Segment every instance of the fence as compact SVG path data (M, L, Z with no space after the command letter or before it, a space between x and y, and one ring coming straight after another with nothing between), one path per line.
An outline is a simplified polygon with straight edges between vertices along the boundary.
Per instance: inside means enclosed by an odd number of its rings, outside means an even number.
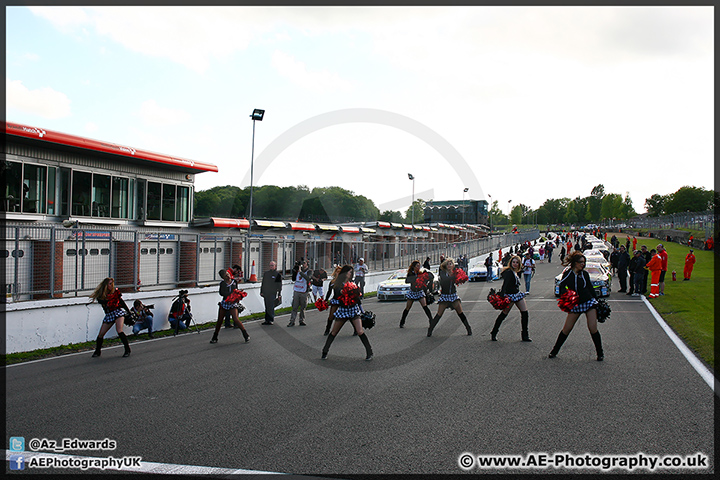
M114 277L116 286L126 291L163 290L210 285L219 282L218 271L234 265L250 265L250 272L245 272L246 278L260 278L270 261L276 261L280 271L288 274L297 260L303 257L309 260L311 269L322 268L331 273L334 264L352 263L362 256L372 272L405 268L415 259L422 261L429 257L432 264L438 264L441 255L456 258L462 254L469 258L500 248L538 238L537 230L454 243L424 242L409 242L400 237L383 241L348 242L316 238L252 237L212 233L186 232L181 233L145 232L136 230L65 228L58 226L42 226L6 225L4 229L4 249L1 253L5 263L4 295L9 302L69 297L86 296L106 277Z
M638 217L631 220L632 228L653 229L669 229L688 228L690 229L704 231L706 238L713 236L716 224L714 211L707 211L703 212L686 212L655 217Z

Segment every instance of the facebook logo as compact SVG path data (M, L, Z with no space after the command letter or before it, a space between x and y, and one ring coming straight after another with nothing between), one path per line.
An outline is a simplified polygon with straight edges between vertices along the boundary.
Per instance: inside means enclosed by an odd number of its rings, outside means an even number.
M10 449L11 451L20 452L24 451L25 447L25 441L24 437L10 437Z
M10 458L9 462L10 470L24 470L25 468L25 461L23 456L21 455L11 455Z

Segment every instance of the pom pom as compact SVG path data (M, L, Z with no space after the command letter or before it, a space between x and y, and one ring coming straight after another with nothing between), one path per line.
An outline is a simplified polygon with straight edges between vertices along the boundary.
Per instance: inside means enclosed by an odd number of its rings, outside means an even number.
M468 281L468 277L464 270L460 268L456 267L454 270L454 281L455 285L459 285Z
M327 310L329 306L327 302L323 298L319 298L314 304L318 311L322 311Z
M569 289L558 298L558 304L559 308L563 311L568 312L578 304L579 298L578 294L574 291Z
M233 304L237 303L247 296L247 293L243 290L236 289L224 300L228 303Z
M360 301L361 293L359 287L355 283L351 282L346 282L341 290L341 294L338 299L341 304L346 307L349 307L359 303Z
M597 307L597 321L601 323L605 323L606 319L610 317L611 309L610 305L603 299L599 299Z
M422 272L422 273L418 275L414 285L417 290L423 290L427 288L429 283L430 279L428 272Z
M110 308L115 309L120 308L120 301L122 294L119 289L115 289L115 291L109 295L107 297L107 304L108 308Z
M506 296L497 294L495 290L491 289L489 293L487 298L488 302L492 305L494 309L498 310L502 310L511 304L510 299Z

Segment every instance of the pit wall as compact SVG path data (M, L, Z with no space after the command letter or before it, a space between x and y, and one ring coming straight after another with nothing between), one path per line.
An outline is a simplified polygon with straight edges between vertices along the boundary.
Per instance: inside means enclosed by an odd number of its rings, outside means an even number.
M92 341L97 337L104 315L102 308L98 303L89 303L89 297L53 299L5 304L5 344L2 348L6 354L24 352ZM140 292L124 295L124 299L130 307L135 299L139 299L145 304L155 304L153 331L171 329L167 317L171 305L177 295L178 290ZM218 293L219 287L188 288L192 311L196 323L203 324L217 319L218 303L221 298ZM244 283L239 286L249 294L241 301L245 308L240 318L264 311L264 302L259 293L260 283ZM365 293L376 292L380 283L388 278L395 270L379 272L370 272L366 277ZM285 280L282 287L282 303L278 308L291 307L293 292L293 282ZM488 254L484 254L469 259L470 266L483 261ZM117 333L114 327L106 334L106 338L116 338ZM132 334L132 327L126 326L124 330L127 335ZM437 274L438 266L434 265L431 270ZM325 294L329 282L325 282Z

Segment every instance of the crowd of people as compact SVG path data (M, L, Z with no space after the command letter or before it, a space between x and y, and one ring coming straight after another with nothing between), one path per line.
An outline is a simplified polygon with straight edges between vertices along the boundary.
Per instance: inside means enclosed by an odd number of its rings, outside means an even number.
M559 284L561 291L568 289L578 293L578 303L567 314L564 325L549 356L554 359L582 313L586 314L588 330L595 345L598 362L604 359L601 337L597 327L597 301L592 283L585 269L586 258L583 252L593 247L584 234L573 232L560 234L540 243L527 241L496 253L502 263L500 295L507 299L490 332L492 341L496 341L502 324L514 306L520 311L521 341L532 342L529 335L529 312L525 297L530 295L531 281L536 269L536 260L551 263L553 251L559 247L560 264L567 267ZM335 338L344 324L349 321L353 327L353 335L360 337L366 352L366 360L372 360L373 352L361 321L365 282L369 269L361 257L352 265L337 265L330 276L321 268L310 270L308 261L303 258L296 262L291 272L293 287L292 307L288 327L305 326L305 311L311 294L315 303L325 301L329 307L325 333L326 341L320 358L325 359ZM447 308L453 309L468 332L472 336L472 328L463 311L456 287L467 279L468 259L461 257L456 261L442 256L437 277L431 272L429 257L423 264L418 260L411 261L405 280L410 286L399 324L399 328L404 328L412 306L418 301L428 321L427 337L431 336ZM623 245L613 234L610 250L603 252L611 266L612 274L617 276L620 288L617 292L635 296L646 294L648 277L650 281L649 299L664 295L669 256L662 243L649 251L646 245L637 246L637 239L628 237ZM101 305L105 314L97 339L93 357L100 357L104 337L113 324L124 347L123 357L128 357L131 351L127 337L123 331L127 317L135 336L147 328L149 338L153 338L153 305L145 305L137 299L129 309L112 278L105 278L89 297ZM220 271L218 314L210 344L216 344L224 319L226 328L239 328L247 343L250 337L238 315L245 309L240 302L246 294L240 287L242 272L238 265ZM264 301L265 313L263 325L274 326L275 310L281 303L283 275L277 269L277 262L271 261L261 280L260 294ZM193 320L188 290L180 290L170 309L168 321L176 332L190 327ZM696 261L692 248L685 258L684 281L689 281ZM487 255L488 281L492 282L493 251ZM434 316L429 308L437 294L437 311ZM324 281L329 281L328 292L324 292Z

